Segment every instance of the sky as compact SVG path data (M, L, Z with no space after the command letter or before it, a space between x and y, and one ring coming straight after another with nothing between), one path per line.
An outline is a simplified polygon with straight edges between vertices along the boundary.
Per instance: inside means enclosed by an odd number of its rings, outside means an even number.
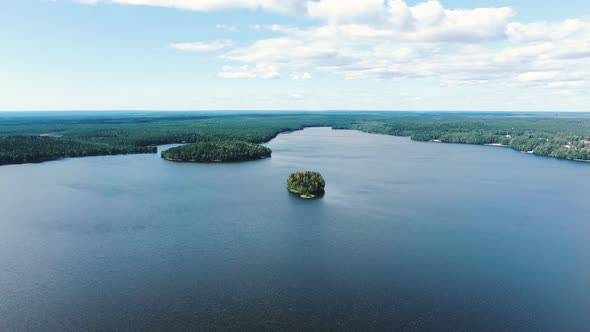
M590 111L590 10L590 0L571 0L559 2L523 0L247 0L2 0L0 12L0 111L59 110L413 110L490 111Z

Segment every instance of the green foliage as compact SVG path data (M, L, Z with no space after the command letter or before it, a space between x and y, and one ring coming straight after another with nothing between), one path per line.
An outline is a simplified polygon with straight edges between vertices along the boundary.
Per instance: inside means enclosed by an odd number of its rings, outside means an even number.
M133 113L92 113L88 114L74 113L49 113L45 115L30 116L26 115L8 116L0 114L0 142L0 164L36 162L69 157L134 153L156 153L156 145L175 143L215 142L224 141L244 141L252 143L260 143L268 141L282 132L297 130L307 127L336 125L348 126L354 117L341 115L311 114L302 115L284 114L252 115L254 114L215 115L203 113L167 113L155 112L143 114Z
M169 149L162 152L161 157L169 160L180 161L207 162L220 162L242 161L260 159L270 157L272 151L268 148L260 145L241 141L222 141L218 142L208 142L194 143Z
M74 157L139 153L156 153L156 147L147 147L123 145L112 146L67 140L50 137L30 136L11 136L0 138L0 165L7 164L14 164L40 162L67 157Z
M186 143L236 141L259 143L268 141L280 133L315 126L330 126L336 129L354 129L366 132L410 137L414 140L425 141L437 140L449 143L481 144L500 143L519 151L533 151L538 155L567 159L590 160L590 117L586 114L535 115L498 113L410 113L406 112L362 113L248 114L221 115L209 113L157 113L93 113L89 114L71 113L57 113L53 115L15 116L0 115L0 164L36 162L70 157L135 153L156 153L156 145L175 143Z
M287 188L292 192L309 196L310 195L316 196L324 193L325 182L323 178L320 173L312 171L303 171L291 174L288 178L287 183Z
M478 144L486 144L499 143L518 151L532 151L536 155L575 160L589 160L590 148L590 118L586 115L569 115L560 117L552 116L528 116L500 115L496 114L490 115L475 114L471 115L444 114L404 115L399 114L382 121L368 121L355 124L350 127L364 132L403 136L409 136L412 140L421 141L430 141L435 140L447 143Z

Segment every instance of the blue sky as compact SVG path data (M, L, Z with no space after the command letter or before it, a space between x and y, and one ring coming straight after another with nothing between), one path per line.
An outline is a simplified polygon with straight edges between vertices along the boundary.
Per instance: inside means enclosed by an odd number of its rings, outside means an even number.
M586 78L590 73L590 2L573 0L559 6L545 1L485 1L319 0L6 0L0 13L0 110L387 110L499 110L590 111L590 84Z

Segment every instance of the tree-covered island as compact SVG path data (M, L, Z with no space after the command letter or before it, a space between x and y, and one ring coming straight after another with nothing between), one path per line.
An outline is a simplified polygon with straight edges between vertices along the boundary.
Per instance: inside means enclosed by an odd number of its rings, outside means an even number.
M263 159L271 156L272 151L268 148L257 144L240 141L220 141L218 142L203 142L190 144L172 148L162 152L161 157L167 160L175 161L196 162L228 162L245 161Z
M307 199L319 197L323 196L325 192L324 189L325 185L325 181L320 173L312 171L303 171L301 172L297 172L290 175L287 181L287 187L290 192L296 194L302 198Z

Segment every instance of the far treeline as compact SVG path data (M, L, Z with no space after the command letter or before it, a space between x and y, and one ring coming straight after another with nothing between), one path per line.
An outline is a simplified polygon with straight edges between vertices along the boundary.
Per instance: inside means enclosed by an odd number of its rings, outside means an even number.
M590 115L577 116L569 114L566 116L465 116L451 115L431 116L412 118L401 118L394 121L372 121L353 125L351 128L366 132L400 136L407 136L416 141L438 141L443 143L482 144L498 144L520 151L542 156L573 160L586 161L590 160Z
M156 145L175 143L192 143L238 141L260 143L268 141L280 133L309 127L330 126L336 129L353 129L371 133L406 136L418 141L437 141L449 143L482 144L502 144L513 149L556 158L586 161L590 159L590 115L569 113L546 114L498 113L416 113L405 112L339 113L315 113L231 114L219 115L212 113L96 113L52 113L28 116L24 113L13 115L0 114L0 165L39 162L69 157L141 153L156 153Z

